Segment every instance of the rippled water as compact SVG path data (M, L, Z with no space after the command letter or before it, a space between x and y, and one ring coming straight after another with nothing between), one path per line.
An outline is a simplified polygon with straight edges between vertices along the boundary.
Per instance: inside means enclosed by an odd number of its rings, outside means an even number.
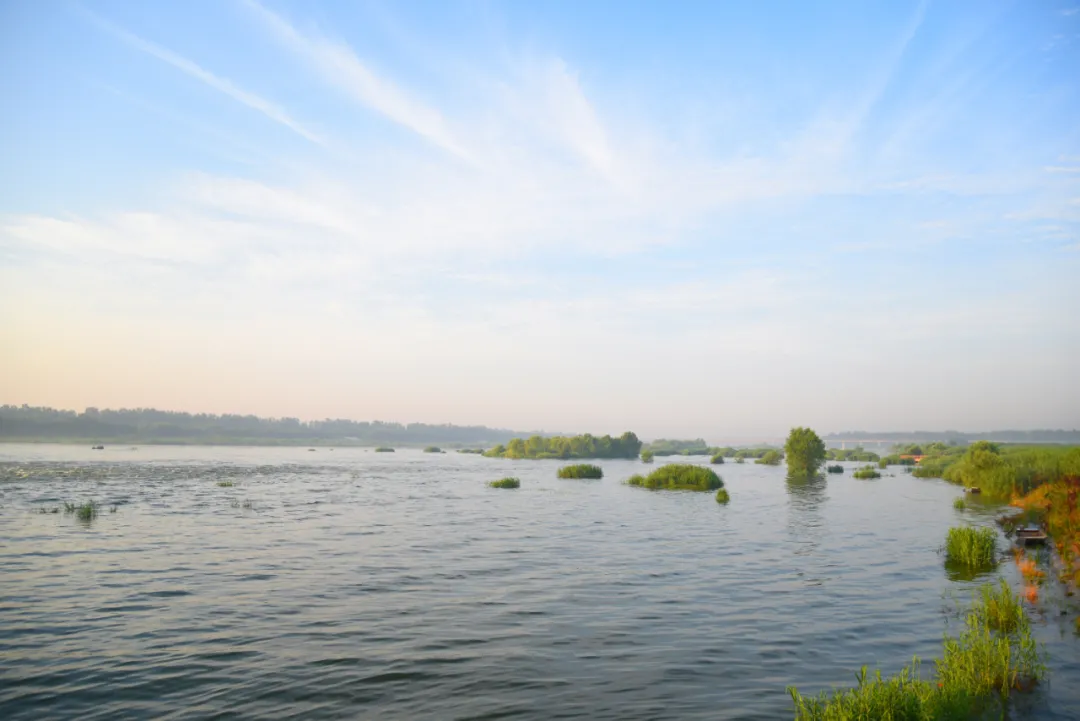
M0 713L4 719L79 718L306 718L455 719L475 718L708 719L791 717L787 684L808 691L850 684L862 663L894 673L916 654L927 660L940 654L941 638L971 583L950 580L937 549L960 514L951 507L956 487L899 474L870 482L834 475L825 482L790 485L782 468L729 464L719 468L732 495L730 506L718 506L711 494L652 492L620 483L642 465L627 461L602 461L603 481L559 480L552 461L509 461L457 454L374 453L359 449L147 447L137 449L7 445L0 447ZM1052 681L1023 702L1018 718L1080 718L1080 644L1049 609L1038 617L1038 632L1049 652ZM102 503L102 514L90 523L38 510L89 499ZM521 477L521 490L489 490L484 482L507 475ZM987 522L993 509L973 514Z

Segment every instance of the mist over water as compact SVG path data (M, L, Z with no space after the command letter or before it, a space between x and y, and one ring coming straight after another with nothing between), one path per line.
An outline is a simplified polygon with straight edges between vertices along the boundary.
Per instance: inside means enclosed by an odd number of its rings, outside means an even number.
M938 550L957 513L950 505L958 489L937 480L919 480L890 467L879 481L855 481L848 473L810 480L786 479L784 467L727 464L719 468L733 501L720 507L709 493L653 492L622 484L642 464L602 459L603 480L558 480L556 461L514 461L409 450L378 454L360 449L141 447L0 446L0 657L19 661L0 664L0 714L4 719L169 717L454 719L511 717L524 719L783 718L792 714L786 685L809 691L851 685L861 664L893 674L917 655L927 661L940 654L942 636L957 620L954 608L980 579L951 581ZM1016 718L1071 719L1080 705L1080 650L1052 619L1035 614L1036 631L1050 654L1051 682L1017 703ZM91 499L101 503L101 514L91 522L38 510ZM510 474L522 480L520 490L491 490L484 483ZM967 511L989 524L993 509Z

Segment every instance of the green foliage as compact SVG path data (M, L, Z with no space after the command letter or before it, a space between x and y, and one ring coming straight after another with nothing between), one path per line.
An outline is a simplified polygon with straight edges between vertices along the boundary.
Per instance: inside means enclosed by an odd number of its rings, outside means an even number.
M1007 500L1019 495L1024 495L1046 483L1053 483L1069 475L1069 460L1074 449L1063 447L1002 447L995 443L980 441L972 444L959 458L955 453L922 460L914 474L920 477L937 477L968 487L977 487L986 495L995 500Z
M935 674L924 679L918 657L893 678L884 679L879 671L868 678L865 665L856 676L858 685L853 689L821 693L817 698L803 696L792 686L788 690L794 700L796 721L843 721L887 719L898 721L966 720L1005 713L1010 693L1020 688L1031 688L1045 676L1046 670L1019 601L1003 580L999 591L990 586L981 589L965 618L965 629L957 638L945 638L942 659L935 662Z
M996 550L997 534L992 528L955 527L950 529L947 534L945 550L947 559L951 562L971 568L985 568L993 566L996 562Z
M791 429L784 448L789 471L796 475L812 475L816 473L825 459L826 452L825 445L817 434L811 428L798 427Z
M710 463L715 465L718 464L724 464L725 460L723 453L716 453L710 458Z
M626 482L631 485L653 489L708 491L723 488L723 480L709 468L687 464L669 464L658 468L647 476L634 475Z
M881 474L871 465L867 465L853 472L853 477L857 479L877 479L881 477Z
M571 437L556 436L546 438L537 434L527 439L514 438L505 446L497 446L484 453L485 456L519 459L622 458L632 459L637 457L643 445L633 432L627 432L616 438L609 436L595 437L589 434Z
M745 458L741 456L736 455L735 460L736 464L741 464L745 463Z
M479 455L484 453L484 449L474 448L468 448L464 449L460 449L455 452L463 454L475 454Z
M826 468L827 472L831 474L842 474L844 471L844 466L837 464L832 465L828 465Z
M520 487L520 480L513 477L508 477L495 481L489 482L489 486L493 488L510 489L516 489Z
M827 449L825 452L825 460L850 461L869 463L876 463L880 461L880 456L876 453L864 450L861 446L851 449Z
M730 497L728 491L724 488L720 488L717 492L715 497L717 502L721 504L726 504L730 502Z
M588 464L576 464L562 467L558 470L557 477L563 479L601 479L603 476L603 471L599 466Z
M962 497L958 497L954 499L953 505L954 509L958 510L962 510L966 509L967 505L965 499Z
M395 452L395 449L390 447L379 447L375 448L375 453L391 453Z
M678 455L688 456L693 455L709 455L710 449L703 439L684 440L656 439L645 447L659 457Z
M784 457L776 450L769 450L754 462L759 464L775 466L780 464Z
M643 449L640 454L640 458L643 463L650 464L654 462L654 455L653 451L647 449Z
M78 519L82 521L90 521L97 517L99 510L97 503L90 501L82 504L77 504L66 502L64 504L64 510L65 514L74 515Z
M216 486L223 487L232 487L235 485L233 481L227 480L222 481L218 481Z
M423 449L423 453L442 453L443 451L437 446L428 446Z

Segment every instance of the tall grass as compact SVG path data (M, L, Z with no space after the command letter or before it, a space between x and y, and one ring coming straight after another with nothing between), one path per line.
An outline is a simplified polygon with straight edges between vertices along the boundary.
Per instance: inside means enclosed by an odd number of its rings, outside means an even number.
M831 474L842 474L844 471L844 467L838 463L833 465L827 465L826 468L827 472Z
M881 477L881 475L872 465L867 465L853 472L853 477L857 479L876 479Z
M946 541L946 556L949 561L973 568L982 568L994 565L996 561L996 550L997 534L992 528L955 527L948 530Z
M499 480L490 482L488 485L493 488L512 489L516 489L520 487L520 480L512 477L508 477Z
M64 504L64 510L65 514L75 515L76 518L83 521L90 521L97 517L99 510L97 503L92 500L82 504L77 504L66 502Z
M962 510L966 509L967 505L965 499L962 497L958 497L954 499L953 505L954 509L958 510Z
M991 585L981 588L965 618L965 628L958 637L944 639L943 657L935 663L935 673L924 677L918 657L893 678L884 679L879 671L868 678L865 665L856 676L858 684L854 689L825 692L816 697L802 696L794 686L788 689L794 702L796 720L835 721L854 719L884 719L922 721L981 718L988 712L1003 712L1012 691L1032 687L1045 676L1046 671L1019 600L1003 580L997 590Z
M603 476L603 470L598 466L590 464L578 464L561 467L557 473L558 478L565 479L601 479Z
M669 464L658 468L647 476L635 475L627 480L627 484L652 489L711 491L723 488L724 484L721 478L709 468L687 464Z
M728 491L724 488L720 488L717 492L715 498L718 503L722 504L726 504L730 501L730 497Z

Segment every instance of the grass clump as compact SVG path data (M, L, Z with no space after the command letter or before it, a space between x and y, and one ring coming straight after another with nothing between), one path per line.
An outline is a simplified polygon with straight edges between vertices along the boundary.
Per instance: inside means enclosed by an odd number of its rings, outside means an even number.
M954 509L959 510L963 510L967 508L966 500L962 497L958 497L954 500L953 505Z
M562 467L558 470L557 477L563 479L601 479L603 476L603 470L598 466L590 464L576 464Z
M520 487L520 480L513 477L508 477L495 481L489 482L489 486L493 488L516 489Z
M842 474L844 471L844 467L839 464L834 464L832 465L827 465L826 469L828 473L833 474Z
M441 453L443 452L440 447L434 446L428 446L423 449L423 453Z
M699 466L687 464L670 464L659 467L647 476L635 475L627 480L627 484L651 489L711 491L723 488L724 484L721 478L710 469Z
M379 447L375 448L375 453L391 453L395 452L395 449L391 447Z
M646 449L641 451L640 458L642 462L646 464L650 464L654 462L654 451Z
M725 460L723 453L716 453L710 458L710 463L714 465L720 464L724 464Z
M744 464L745 462L745 457L741 456L736 456L734 461L738 464Z
M795 704L795 719L825 721L855 719L884 719L920 721L982 718L990 712L1002 713L1006 709L1009 695L1015 690L1030 689L1045 676L1046 669L1042 663L1026 617L1017 598L1003 579L997 590L992 584L980 588L965 619L965 629L958 637L945 639L942 659L935 661L935 673L923 677L918 657L894 678L884 679L879 671L869 677L864 666L856 676L858 685L852 689L823 693L816 697L802 696L793 686L788 689Z
M233 481L227 480L222 481L218 481L217 486L225 488L228 487L232 487L235 485Z
M78 519L82 521L90 521L97 517L99 510L98 505L92 501L81 504L77 504L65 502L64 507L65 514L73 515Z
M717 502L721 504L726 504L730 501L730 497L728 491L724 488L720 488L717 492L715 497Z
M996 558L996 546L997 536L994 530L990 528L957 527L949 529L946 540L946 556L949 561L972 568L980 568L994 565Z
M783 455L779 451L773 450L768 450L759 458L755 460L756 464L768 465L775 466L780 464L783 459Z
M871 465L867 465L853 472L853 477L857 479L876 479L881 477L881 474Z

